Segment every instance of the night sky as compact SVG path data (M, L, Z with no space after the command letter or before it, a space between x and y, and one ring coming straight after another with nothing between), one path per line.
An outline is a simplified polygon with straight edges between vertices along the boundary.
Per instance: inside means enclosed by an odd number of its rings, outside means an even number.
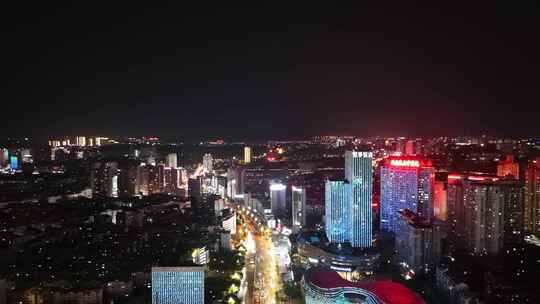
M512 1L496 7L495 1L457 6L452 0L446 7L419 7L408 1L391 1L387 7L339 7L332 1L319 2L273 1L266 5L252 1L253 7L223 7L234 2L220 0L222 6L183 4L177 1L154 3L77 1L74 6L54 7L55 1L27 2L19 1L15 6L2 6L2 70L0 136L94 135L155 135L173 139L223 138L239 140L300 138L321 134L432 136L437 135L540 135L539 10L532 1Z

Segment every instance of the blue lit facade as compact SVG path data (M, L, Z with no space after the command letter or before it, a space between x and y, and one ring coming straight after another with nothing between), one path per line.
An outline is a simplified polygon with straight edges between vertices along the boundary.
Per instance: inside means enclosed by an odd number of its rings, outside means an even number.
M179 303L186 304L200 304L204 303L204 267L154 267L152 270L152 304L175 304Z
M343 180L327 180L325 187L325 226L326 234L330 242L335 243L342 243L348 241L348 231L350 207L350 184Z
M394 166L387 160L381 168L381 175L380 179L381 183L380 200L381 215L380 229L384 231L396 233L399 228L401 220L398 211L405 209L410 210L429 221L433 218L433 206L432 202L433 191L434 169L430 166L424 166L424 162L417 161L418 166Z
M11 156L10 159L10 165L11 169L15 171L16 170L18 169L18 160L17 156Z
M356 151L345 151L345 179L349 182L351 186L349 221L348 228L349 235L348 239L352 247L360 247L364 248L372 246L372 189L373 171L372 162L373 156L372 152Z

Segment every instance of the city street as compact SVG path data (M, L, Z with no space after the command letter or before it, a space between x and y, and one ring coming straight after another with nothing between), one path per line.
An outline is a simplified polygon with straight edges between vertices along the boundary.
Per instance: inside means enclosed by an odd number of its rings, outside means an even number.
M246 303L255 303L272 304L277 303L277 295L281 287L280 277L278 273L277 262L277 258L274 254L274 249L269 235L269 231L260 224L261 220L256 218L253 213L248 212L237 206L238 214L243 218L248 235L246 242L247 253L246 258L246 272L248 287L244 301Z

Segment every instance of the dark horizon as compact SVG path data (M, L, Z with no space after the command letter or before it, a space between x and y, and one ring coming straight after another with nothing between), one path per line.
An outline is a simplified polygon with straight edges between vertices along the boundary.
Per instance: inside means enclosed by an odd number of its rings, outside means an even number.
M403 4L380 7L340 7L334 4L318 5L261 5L248 8L198 7L194 4L182 5L171 2L161 7L114 3L106 5L77 3L70 7L58 8L46 3L24 7L13 4L5 9L9 17L4 19L3 71L6 78L2 95L3 115L0 121L0 136L27 136L40 138L63 135L152 135L183 140L214 138L254 140L261 138L304 138L326 134L414 136L460 135L539 136L540 93L538 89L539 41L535 39L539 16L535 2L499 6L474 3L464 7L414 7Z

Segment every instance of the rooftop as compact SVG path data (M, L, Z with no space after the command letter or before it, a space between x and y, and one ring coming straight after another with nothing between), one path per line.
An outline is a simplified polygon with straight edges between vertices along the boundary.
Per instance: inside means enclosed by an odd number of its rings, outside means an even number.
M311 284L324 289L333 289L347 287L351 287L366 290L374 294L385 304L425 304L425 302L417 295L403 285L390 281L373 281L361 283L353 283L342 278L336 271L320 268L318 269L313 269L306 274L306 278Z

